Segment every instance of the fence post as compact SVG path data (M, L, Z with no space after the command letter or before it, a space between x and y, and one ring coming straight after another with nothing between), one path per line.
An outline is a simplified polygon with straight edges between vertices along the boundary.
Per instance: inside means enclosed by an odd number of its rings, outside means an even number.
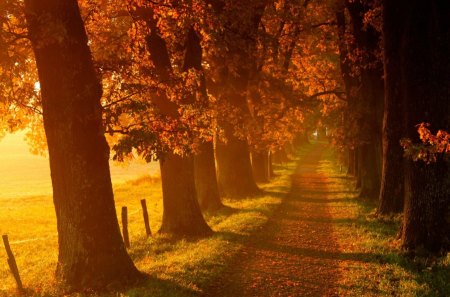
M141 206L142 206L144 222L146 231L147 237L150 237L152 235L149 223L149 217L147 208L146 201L147 200L143 199L141 201Z
M123 207L122 208L122 214L121 212L122 218L122 227L124 243L126 248L129 249L130 247L130 243L128 229L128 216L127 207L125 206Z
M8 237L7 235L3 235L2 237L8 259L7 260L10 270L14 277L18 288L19 292L23 293L24 291L23 285L20 276L19 272L14 255L13 254L10 246Z

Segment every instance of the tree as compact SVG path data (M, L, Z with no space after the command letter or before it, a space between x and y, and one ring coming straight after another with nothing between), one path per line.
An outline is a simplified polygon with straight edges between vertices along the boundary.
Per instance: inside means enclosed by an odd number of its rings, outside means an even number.
M383 128L383 161L381 187L379 199L378 214L384 215L399 212L403 210L404 184L403 151L400 145L400 140L403 135L404 127L404 122L402 121L403 91L401 85L401 79L402 74L401 65L402 54L401 50L404 22L405 7L397 4L392 1L385 1L383 15L384 28L383 32L384 50L384 64L385 98Z
M380 33L376 22L379 17L379 6L377 1L358 0L352 1L345 0L345 5L351 20L351 46L352 50L346 58L352 61L352 75L357 78L356 89L351 82L353 89L347 92L355 92L350 96L348 121L352 122L350 132L354 134L354 143L350 146L356 146L356 154L355 159L357 180L357 184L360 188L360 196L372 199L378 198L380 187L381 163L381 134L383 107L383 70L380 55L381 50L380 43ZM348 74L344 74L344 80L348 80Z
M260 22L266 3L260 0L256 0L245 3L239 3L231 1L212 1L213 12L220 21L221 30L219 37L215 39L217 51L211 58L211 63L215 69L213 75L218 84L212 88L218 88L220 108L224 111L218 119L219 125L223 128L226 141L218 141L216 145L216 154L218 169L219 188L226 196L239 197L251 196L260 193L253 176L250 158L250 153L245 133L236 129L236 127L242 127L251 117L247 101L247 90L250 77L255 69L255 57L256 37Z
M139 280L142 276L135 267L127 253L120 234L115 207L109 169L109 148L103 133L101 104L102 87L95 72L86 34L77 1L73 0L28 0L24 3L29 34L35 55L41 89L44 125L48 146L53 189L53 197L57 218L59 250L57 276L64 286L71 290L102 289L113 283L125 284Z
M163 205L164 207L162 224L160 232L167 233L179 236L202 236L211 234L212 231L205 221L202 215L197 197L195 175L194 156L189 153L183 155L177 154L173 151L168 151L163 156L160 162L161 174L163 193ZM159 81L165 83L169 82L173 73L173 69L166 41L163 38L157 26L157 20L152 9L148 7L137 6L135 11L130 12L134 18L140 20L144 21L150 32L145 36L146 44L146 48L157 73ZM184 59L182 70L185 72L192 68L198 67L199 63L197 60L201 57L201 49L198 37L192 27L187 34ZM165 94L160 95L156 95L158 105L161 113L167 117L179 118L178 106L173 102L169 100ZM199 166L197 166L197 172L199 173ZM192 97L186 100L192 101Z
M34 86L37 79L37 75L36 71L29 71L34 68L34 60L29 58L32 54L25 23L23 20L23 4L16 1L2 1L0 4L0 111L1 115L0 124L0 139L7 133L16 131L28 127L35 118L41 119L40 98L39 93ZM40 114L39 116L35 117L36 114Z
M326 123L328 118L333 118L332 114L339 110L342 101L336 96L339 83L338 68L336 62L336 50L333 26L333 22L330 18L330 11L325 3L311 3L307 1L278 1L266 5L257 37L256 69L249 83L249 97L251 118L248 139L252 154L252 164L254 176L257 181L263 182L268 180L269 165L269 151L273 152L274 162L284 162L288 160L288 154L293 153L293 144L298 135L304 135L307 129L317 126L319 122Z
M450 59L448 55L450 48L450 38L448 29L450 25L450 9L445 1L435 0L426 2L416 0L412 1L396 1L392 3L385 1L388 17L393 15L392 11L404 10L404 17L394 21L385 22L386 33L393 34L398 30L398 25L402 28L400 69L401 77L397 77L401 82L401 88L403 112L403 119L406 129L404 135L414 143L420 141L416 128L417 124L424 122L432 123L433 127L448 131L450 127L449 115L450 99ZM422 247L432 252L446 252L449 248L449 212L450 174L449 165L445 158L439 157L435 162L430 164L420 161L407 160L405 170L405 193L404 216L402 228L402 244L404 248L413 251ZM389 59L392 52L385 52ZM389 73L395 76L397 72ZM391 71L391 67L386 70Z
M170 4L150 3L138 1L116 3L105 2L102 8L87 2L85 8L89 34L94 50L95 60L108 87L104 96L105 120L115 154L114 158L120 161L130 156L135 152L148 162L160 161L163 196L163 220L160 232L180 236L204 236L213 233L202 216L197 199L196 167L194 154L200 151L203 158L205 154L205 143L212 142L210 120L211 114L208 100L200 90L200 86L204 86L201 67L197 67L201 61L202 51L199 38L193 29L196 23L193 11L197 6L182 2ZM214 177L209 176L200 185L213 182L217 189L217 182ZM206 159L206 166L215 166L213 159ZM220 200L218 196L207 198ZM199 168L204 169L205 161Z

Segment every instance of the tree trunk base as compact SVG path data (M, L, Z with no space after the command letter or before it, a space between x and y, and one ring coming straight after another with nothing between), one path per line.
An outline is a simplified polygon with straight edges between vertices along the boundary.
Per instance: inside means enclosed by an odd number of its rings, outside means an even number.
M197 198L194 173L194 158L191 156L184 157L174 154L169 154L165 159L160 161L162 186L163 190L163 216L162 225L159 232L172 235L178 237L197 237L208 236L213 233L205 221L201 212Z

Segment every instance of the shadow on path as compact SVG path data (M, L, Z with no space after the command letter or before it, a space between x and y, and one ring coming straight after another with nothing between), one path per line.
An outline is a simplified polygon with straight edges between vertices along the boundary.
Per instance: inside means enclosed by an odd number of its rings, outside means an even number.
M336 222L331 216L329 210L329 204L338 202L327 188L333 182L318 170L319 163L326 148L326 144L316 144L312 149L298 164L296 171L292 177L292 185L290 193L285 197L281 206L267 224L240 253L219 280L206 292L205 296L218 297L256 296L260 297L269 296L337 296L337 281L339 277L339 260L346 256L340 253L337 242L333 233L333 226Z

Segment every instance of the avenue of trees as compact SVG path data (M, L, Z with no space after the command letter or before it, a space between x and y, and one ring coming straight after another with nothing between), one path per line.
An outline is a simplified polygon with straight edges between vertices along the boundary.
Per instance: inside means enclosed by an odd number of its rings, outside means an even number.
M120 0L1 0L0 5L0 135L25 128L33 150L49 155L58 233L59 253L56 275L62 286L70 290L101 289L112 283L131 284L144 278L134 265L123 244L116 215L108 160L112 157L122 162L136 154L147 161L160 161L164 212L160 232L179 237L204 237L213 233L202 214L223 208L221 197L241 198L261 194L257 184L267 182L273 177L273 162L285 162L296 146L308 141L308 135L317 129L320 137L325 132L346 161L349 175L354 176L361 198L379 201L378 215L404 214L400 234L403 248L412 253L419 248L435 254L446 254L450 245L450 168L448 163L450 120L450 10L445 0L316 0L204 0Z

